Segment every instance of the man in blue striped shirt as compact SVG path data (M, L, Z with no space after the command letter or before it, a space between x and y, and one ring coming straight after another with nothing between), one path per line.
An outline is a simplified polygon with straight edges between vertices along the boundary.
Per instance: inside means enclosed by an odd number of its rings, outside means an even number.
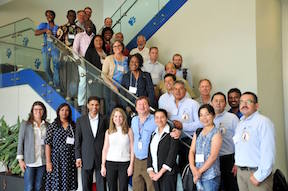
M266 117L262 115L258 112L258 98L254 93L250 92L246 92L242 94L240 101L240 110L243 115L236 129L235 135L233 138L235 145L235 163L237 166L237 178L239 189L241 191L256 191L254 190L268 191L272 190L273 179L272 172L273 167L275 159L275 145L274 126L272 122Z

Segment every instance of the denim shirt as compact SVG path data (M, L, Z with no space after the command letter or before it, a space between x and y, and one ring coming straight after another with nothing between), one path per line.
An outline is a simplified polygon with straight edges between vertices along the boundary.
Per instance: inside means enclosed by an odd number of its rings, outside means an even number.
M204 162L196 162L196 167L198 168L202 167L207 160L210 155L211 151L211 144L213 136L218 132L218 130L215 126L206 136L202 135L202 131L197 138L196 143L196 154L204 154ZM212 179L220 175L220 166L219 155L216 160L209 169L206 170L202 175L201 180L203 181Z

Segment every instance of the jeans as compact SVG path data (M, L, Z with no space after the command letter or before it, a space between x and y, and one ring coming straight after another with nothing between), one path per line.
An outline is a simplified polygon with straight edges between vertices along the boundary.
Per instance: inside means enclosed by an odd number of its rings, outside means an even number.
M44 164L43 166L37 167L30 167L26 166L26 169L24 175L24 191L38 191L42 190L43 182L43 178L45 174L46 168L46 167Z
M52 83L52 80L55 87L59 88L59 50L52 45L49 45L49 44L45 46L42 49L43 64L44 70L48 79L49 83L51 81ZM54 75L53 73L52 73L50 64L51 60L52 57Z
M220 176L218 176L214 178L209 180L200 180L201 184L202 184L203 188L204 191L217 191L219 190L220 182Z

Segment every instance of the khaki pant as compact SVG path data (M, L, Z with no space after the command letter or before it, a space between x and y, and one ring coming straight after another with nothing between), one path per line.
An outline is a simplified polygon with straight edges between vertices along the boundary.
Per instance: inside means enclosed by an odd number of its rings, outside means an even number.
M147 191L154 191L154 187L152 181L149 176L147 172L147 160L140 160L136 158L135 157L134 164L134 170L132 180L133 191L144 191L145 186L145 182L146 184Z
M250 179L250 175L256 171L250 170L241 170L238 166L237 171L237 178L238 186L240 191L272 191L273 181L273 177L272 173L262 182L257 186L255 186L251 183Z

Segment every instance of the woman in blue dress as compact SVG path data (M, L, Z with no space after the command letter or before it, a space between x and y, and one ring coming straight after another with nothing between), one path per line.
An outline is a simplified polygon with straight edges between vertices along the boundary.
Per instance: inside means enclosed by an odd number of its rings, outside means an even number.
M75 124L72 120L72 114L70 106L65 102L58 107L57 112L57 116L53 123L47 127L47 132L45 141L46 147L46 169L47 173L46 180L46 185L45 189L48 191L69 191L77 189L77 174L75 164L74 140L75 130Z

